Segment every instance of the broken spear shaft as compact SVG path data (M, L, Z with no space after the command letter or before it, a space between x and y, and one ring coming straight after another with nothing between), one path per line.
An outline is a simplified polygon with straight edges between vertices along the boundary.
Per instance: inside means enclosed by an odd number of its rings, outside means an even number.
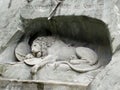
M51 11L49 16L48 19L49 20L53 17L56 12L57 9L62 2L63 1L59 1L52 11Z

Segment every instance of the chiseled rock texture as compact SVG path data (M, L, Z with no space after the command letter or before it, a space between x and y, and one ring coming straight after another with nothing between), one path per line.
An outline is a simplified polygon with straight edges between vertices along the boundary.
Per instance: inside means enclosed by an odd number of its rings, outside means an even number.
M109 64L110 65L107 65L105 69L100 73L98 75L92 83L93 84L89 85L88 90L108 90L106 89L111 90L119 90L120 88L120 73L119 75L120 69L119 70L120 66L120 61L119 63L120 55L120 51L119 51L113 55L112 60Z
M32 81L23 81L9 80L11 81L4 80L0 80L3 82L0 82L0 90L86 90L86 88L84 87L79 87L79 84L75 85L72 85L70 82L69 85L65 84L62 84L60 81L59 85L57 84L47 82L47 84L40 82L36 81L30 82Z
M14 57L15 59L14 54L14 49L16 45L16 42L18 42L24 31L23 32L20 26L21 23L20 18L19 11L20 13L20 8L21 8L28 2L25 0L0 0L0 61L1 63L14 61L15 60Z
M89 85L88 90L119 90L120 88L120 72L119 74L120 68L120 50L119 52L120 46L120 0L65 0L61 6L58 9L56 13L56 17L58 15L74 15L78 16L80 15L84 15L95 18L99 19L106 23L108 26L111 36L113 50L113 54L111 62L107 65L105 69L99 73L92 83ZM2 63L15 61L14 52L14 50L18 41L19 41L21 37L24 33L24 30L21 24L21 17L25 19L33 19L41 17L48 17L50 12L53 8L55 5L55 0L31 0L31 5L28 4L27 0L0 0L0 62ZM32 8L31 6L32 4Z

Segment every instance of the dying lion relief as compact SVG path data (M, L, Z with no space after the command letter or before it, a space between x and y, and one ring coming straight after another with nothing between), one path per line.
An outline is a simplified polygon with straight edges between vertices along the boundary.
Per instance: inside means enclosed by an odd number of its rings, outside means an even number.
M40 62L39 64L39 62L34 66L32 70L34 70L31 72L35 73L38 69L43 67L45 64L50 63L52 62L53 63L57 64L59 67L59 64L66 64L73 70L77 72L85 72L93 70L98 68L99 67L101 66L99 65L98 65L95 67L94 67L97 63L98 58L96 53L91 49L86 47L76 47L65 44L63 41L57 38L49 37L38 37L42 39L41 40L35 39L37 40L33 41L32 48L33 53L37 53L37 52L34 52L40 48L42 48L38 53L39 54L44 56L46 54L46 55L43 59L42 63ZM86 67L82 69L80 68L79 67L80 64L86 64L90 66L92 66L95 68L89 68ZM43 38L47 38L49 40L45 41L44 39L41 38ZM43 49L41 43L42 44L43 44L44 42L44 47ZM54 43L50 45L47 43L52 43L54 41ZM40 45L38 46L37 47L38 42L43 42L38 44ZM55 38L57 40L54 40ZM74 63L74 64L72 63L73 61ZM44 52L45 54L43 54ZM44 64L42 64L43 62ZM41 51L41 54L40 53Z
M58 37L50 36L44 36L40 37L37 37L33 42L31 46L31 53L27 54L24 59L24 62L28 65L29 65L33 66L31 70L32 73L36 74L39 69L44 68L44 66L50 63L53 63L55 68L56 68L63 65L64 67L63 63L64 64L68 66L65 68L69 68L75 72L77 72L81 73L86 72L97 69L101 66L98 61L98 57L95 51L87 47L75 45L72 45L72 43L67 44L59 38ZM84 65L82 68L79 66Z
M100 23L100 27L98 24L100 31L102 28L104 32L100 34L96 35L97 30L98 29L90 29L91 25L90 25L89 29L84 28L84 24L84 22L79 28L79 26L78 22L73 21L75 22L75 24L71 24L72 21L71 17L56 17L56 23L52 23L52 20L48 21L44 21L44 18L41 24L42 27L36 26L38 27L33 27L29 26L25 29L30 31L29 32L25 34L15 48L15 53L14 51L17 61L18 62L13 63L2 73L2 77L7 78L13 79L28 80L40 80L47 81L52 80L55 82L60 82L58 81L67 82L75 82L83 84L84 83L88 85L100 71L101 70L107 65L110 59L109 50L107 46L109 41L109 40L105 43L104 43L108 38L110 36L103 37L103 35L107 33L106 28L106 26L104 30L105 25L102 26ZM78 18L83 21L86 20L85 22L89 21L90 20L91 22L91 18L81 17L76 17L75 20ZM35 19L35 23L32 23L32 26L38 25L38 23ZM67 22L68 18L71 21ZM15 72L11 72L15 69ZM90 23L86 23L85 25L88 24ZM57 26L61 26L62 27L57 27ZM104 37L105 39L103 42ZM15 74L18 73L18 75ZM54 17L53 20L55 19ZM59 21L60 23L57 22Z
M119 49L119 40L120 39L116 40L116 33L118 28L119 22L118 18L119 14L119 9L118 4L116 4L118 0L104 1L106 0L72 0L18 0L20 1L12 0L2 0L1 3L1 15L2 13L0 25L1 29L0 42L1 47L0 50L0 79L1 79L0 89L4 90L8 89L13 90L19 89L26 90L72 90L96 90L101 89L99 90L109 89L113 88L113 90L119 88L114 77L115 75L119 75L113 70L113 66L117 71L117 64L119 67L119 63L113 63L120 60L116 54ZM6 83L1 80L6 79ZM112 81L108 78L113 78ZM111 49L113 45L113 50ZM111 63L108 65L109 61ZM90 85L90 88L87 86Z

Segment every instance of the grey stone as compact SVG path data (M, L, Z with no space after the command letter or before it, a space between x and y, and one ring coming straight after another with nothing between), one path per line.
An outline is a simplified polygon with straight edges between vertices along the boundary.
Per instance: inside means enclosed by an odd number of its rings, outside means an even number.
M15 55L18 61L24 61L26 57L27 54L30 53L30 46L29 46L27 41L26 40L21 42L20 42L15 49Z
M14 51L17 44L17 43L22 35L23 33L21 31L17 31L11 38L7 43L6 41L6 44L2 46L1 47L0 61L0 63L4 63L15 62L16 60L14 52L16 51Z
M119 43L120 39L120 35L117 35L113 40L112 44L113 52L114 53L115 53L120 50L120 41Z
M2 78L9 79L13 79L22 80L20 79L25 80L30 80L31 78L30 67L29 67L23 63L14 63L10 65L9 64L7 65L3 65L3 69L4 67L5 69L2 73Z
M98 75L89 87L88 90L97 90L95 89L100 90L107 90L105 89L114 90L119 90L119 87L120 83L119 85L120 81L119 83L120 79L120 73L119 75L120 68L119 70L120 62L119 60L120 56L120 51L117 51L119 52L115 52L117 53L113 55L112 60L101 73L98 74Z
M91 65L93 65L97 63L98 59L98 57L96 53L94 53L96 52L92 50L92 49L84 47L79 47L75 49L77 50L76 51L77 57L78 55L81 59L86 60L88 60L88 63Z
M33 66L37 64L41 61L43 60L40 58L30 58L32 59L28 59L24 60L25 63L29 65Z
M17 43L23 34L24 30L23 32L21 27L20 29L20 22L21 24L19 12L20 8L24 6L26 3L26 1L24 0L19 1L13 0L1 0L0 3L0 9L1 7L0 14L0 20L1 18L0 23L0 54L1 52L0 58L0 62L2 63L9 62L13 61L11 62L15 61L14 51L14 47L15 48ZM11 3L11 4L9 7L9 3Z
M120 77L119 72L120 63L119 62L119 45L120 45L118 41L119 41L120 27L120 1L118 0L74 0L65 0L63 3L58 9L55 15L56 16L60 16L73 15L77 16L82 15L90 16L90 17L99 19L107 24L111 35L111 40L113 40L112 46L114 55L112 55L112 58L110 62L101 73L99 73L89 87L88 90L119 90L120 81L119 78ZM29 30L32 32L31 30L38 26L42 28L42 26L46 27L50 26L47 21L47 18L52 10L56 4L56 2L52 0L34 0L28 4L26 0L19 0L21 1L15 0L0 0L0 9L1 7L0 14L0 62L2 63L15 61L14 50L17 44L24 32L25 29L25 32L29 32ZM0 82L0 88L1 90L5 90L10 88L11 90L15 90L17 88L12 88L8 85L8 87L4 87L9 83L11 82L7 81L7 84L1 81ZM30 90L34 89L27 86L33 86L35 90L37 90L36 85L26 84L28 85L25 84L21 90ZM24 27L24 31L21 27L19 29L19 24L21 23L21 19ZM93 25L97 22L89 22L92 23L89 28L95 26ZM77 29L72 27L70 23L68 26L74 30L78 30ZM62 19L56 19L57 22L61 22L64 20ZM50 86L45 86L46 90L49 90ZM43 18L39 20L43 21L44 22L39 22L38 18L40 18L43 17ZM15 86L19 86L19 84L17 85L15 83L11 85ZM39 31L39 28L36 28L35 32ZM65 90L70 90L70 88L66 87ZM62 25L62 23L58 23L57 26ZM38 25L33 24L34 22L38 23ZM71 87L71 89L74 90L76 88ZM67 30L66 28L60 30L64 30L63 31ZM19 13L19 10L21 10L21 13ZM96 28L93 28L93 30L96 30ZM51 88L51 90L55 90L53 88ZM28 37L30 34L27 33ZM107 55L106 54L103 56L105 57ZM20 14L21 16L23 18L20 18ZM98 30L100 28L98 27L97 27ZM55 89L58 89L58 88L55 87ZM71 24L71 21L67 21L70 22ZM51 24L55 24L55 21L54 23ZM106 52L103 51L105 54ZM62 90L64 87L63 85ZM103 48L106 49L106 48L107 47ZM44 20L45 17L45 22Z
M36 81L28 81L30 80L26 81L28 80L23 81L9 80L1 80L0 83L0 90L7 90L5 89L10 90L61 90L59 89L66 90L86 90L86 87L85 86L81 87L79 86L81 85L77 84L76 85L73 83L64 83L64 84L61 82L55 82L49 83L49 80L48 82L38 81L40 82Z

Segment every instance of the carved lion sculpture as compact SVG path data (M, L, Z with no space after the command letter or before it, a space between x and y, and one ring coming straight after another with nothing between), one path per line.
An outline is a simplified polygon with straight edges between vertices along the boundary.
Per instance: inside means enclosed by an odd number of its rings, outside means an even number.
M28 57L25 61L25 63L29 64L34 65L32 69L32 73L36 73L37 72L39 68L41 68L45 65L49 63L54 63L54 61L57 65L58 67L61 64L65 64L67 65L73 70L77 72L85 72L89 71L94 70L100 67L100 64L98 62L98 57L96 53L91 49L86 47L76 47L70 46L68 45L58 38L56 38L52 36L41 36L43 37L39 37L33 41L31 48L32 53L34 57L34 58L31 59L31 56L30 58ZM90 68L86 68L88 67L82 68L82 69L78 67L81 63L87 64L88 65L92 67Z

